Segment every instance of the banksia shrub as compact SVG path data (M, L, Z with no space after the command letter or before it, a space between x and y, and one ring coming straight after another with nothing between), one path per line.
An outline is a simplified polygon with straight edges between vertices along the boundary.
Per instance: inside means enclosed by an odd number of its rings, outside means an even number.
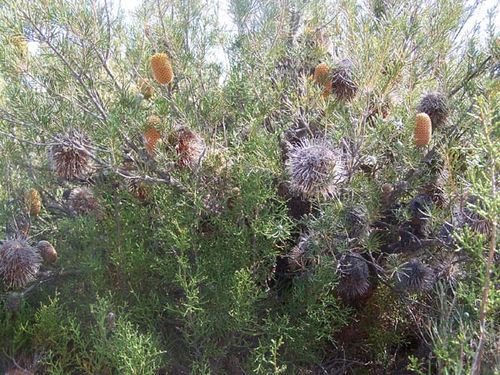
M412 293L425 291L431 289L434 279L434 273L431 268L425 265L418 259L413 259L401 266L401 269L397 271L395 275L396 283L396 290Z
M170 60L167 55L168 54L162 53L157 53L151 57L150 62L152 72L154 78L158 83L163 84L167 84L172 82L174 76L172 66Z
M416 115L416 120L414 134L414 138L416 146L420 147L425 146L430 142L432 134L432 125L431 118L425 113L420 113Z
M42 260L36 249L30 246L25 240L17 239L5 241L0 248L0 276L9 287L22 287L35 279L39 269Z
M369 270L366 261L361 256L346 254L348 255L343 255L339 262L337 269L340 275L340 281L337 287L338 293L343 297L350 300L355 299L364 295L368 292L370 286L369 279Z
M49 150L49 160L52 168L60 178L68 180L73 180L85 178L93 169L93 163L91 150L92 146L88 137L79 131L73 130L66 136L56 141Z
M36 189L33 188L25 192L25 202L27 210L30 214L31 215L36 216L40 214L41 210L42 202L40 194Z
M328 79L329 68L327 64L325 63L319 63L315 68L313 77L315 82L321 85L325 85L327 83Z
M154 88L149 79L145 78L141 78L138 82L138 87L141 93L145 99L151 99L154 94Z
M354 79L353 69L351 61L346 60L342 60L339 65L330 71L331 91L339 100L344 101L348 101L352 100L358 91L358 87Z
M206 148L204 140L196 133L187 127L183 126L176 128L170 137L170 143L174 144L176 152L178 156L178 163L179 167L183 168L185 167L192 168L198 165L204 157L205 155Z
M338 191L339 185L345 178L345 170L341 151L332 149L328 143L319 139L304 139L290 149L286 163L286 169L290 179L290 189L297 194L303 195L305 197L311 197L321 195L324 197L331 197Z
M57 259L58 255L55 249L52 245L52 244L47 241L42 240L37 243L36 247L38 250L42 258L45 263L50 264L54 263Z
M70 208L74 213L78 215L82 215L94 213L99 213L100 207L94 195L90 189L86 187L79 187L72 190L69 195L68 199Z
M440 128L446 120L450 112L447 98L443 94L436 92L430 93L423 97L417 108L417 111L425 113L430 117L432 123L432 127L436 129Z

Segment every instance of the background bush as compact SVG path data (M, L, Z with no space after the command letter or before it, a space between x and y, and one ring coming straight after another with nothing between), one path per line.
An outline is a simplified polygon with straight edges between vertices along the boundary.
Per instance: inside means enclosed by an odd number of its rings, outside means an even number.
M36 280L20 288L11 288L5 277L0 283L4 308L0 309L0 370L24 369L41 374L474 374L498 372L499 273L496 240L499 132L499 40L492 13L482 35L462 29L478 5L449 0L417 2L375 1L228 1L228 11L236 29L229 32L217 24L217 4L198 0L145 1L128 17L115 4L104 1L5 1L0 4L0 169L0 217L5 226L4 239L24 237L33 246L46 239L58 250L55 264L42 264ZM320 140L343 155L345 177L333 196L303 196L290 188L289 149L305 139ZM94 165L93 173L68 181L54 172L49 151L74 129L87 136L92 145L83 157ZM418 149L413 142L415 119L422 98L430 92L441 92L449 107L443 126L434 129L430 145ZM315 66L325 62L335 83L335 67L347 68L356 95L340 94L338 83L329 92L313 78ZM180 126L187 127L207 146L190 167L182 167L182 151L176 140ZM168 53L175 77L167 86L154 82L149 60L154 53ZM76 210L75 188L89 188L95 198L82 200L87 212ZM161 119L153 125L162 139L148 152L147 143L152 114ZM411 260L419 262L425 275L403 281ZM41 212L29 197L30 188L41 195ZM361 262L357 272L348 267L350 256ZM213 62L213 54L228 60ZM143 89L150 83L155 93Z

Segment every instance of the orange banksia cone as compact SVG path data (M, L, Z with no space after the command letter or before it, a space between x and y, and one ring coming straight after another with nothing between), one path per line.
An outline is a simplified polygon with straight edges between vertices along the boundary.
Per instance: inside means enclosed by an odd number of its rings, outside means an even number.
M40 194L37 190L32 188L25 193L25 201L26 207L30 214L34 216L36 216L40 214L41 210L42 202Z
M415 142L416 146L421 147L426 145L430 142L432 131L432 125L430 117L425 113L419 113L416 117L415 131L414 134Z
M146 129L143 135L144 143L146 149L149 153L153 153L155 151L157 143L161 138L161 134L155 127L151 126Z
M315 68L313 77L315 82L322 85L326 84L326 83L328 79L329 68L327 64L325 63L319 63Z
M150 62L151 67L153 74L154 79L161 84L167 84L172 82L174 76L172 66L167 54L163 53L157 53L151 57Z

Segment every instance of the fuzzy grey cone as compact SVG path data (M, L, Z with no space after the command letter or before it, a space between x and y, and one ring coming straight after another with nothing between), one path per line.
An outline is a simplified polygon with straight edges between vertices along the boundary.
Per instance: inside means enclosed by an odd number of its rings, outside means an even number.
M423 97L417 108L417 112L424 112L430 117L432 125L432 130L439 128L443 125L447 118L450 112L447 98L442 94L438 92L430 93Z
M353 68L352 63L348 60L344 60L339 63L339 65L331 70L330 75L331 86L331 90L339 100L344 101L348 101L352 100L355 96L358 90L358 86L354 79Z
M94 196L93 192L89 188L85 187L80 187L72 190L68 198L70 208L74 213L78 215L82 215L94 213L98 213L100 209L99 203Z
M333 196L339 191L339 186L345 179L345 170L341 151L332 149L329 144L324 141L317 139L307 140L309 139L302 140L290 150L286 163L286 167L290 180L290 187L293 192L307 198L321 195L328 198Z
M425 265L418 259L413 259L403 265L400 270L395 273L396 290L412 293L425 291L431 288L435 278L432 269Z
M352 299L363 296L368 290L370 286L369 279L369 271L368 266L365 260L359 256L353 255L343 255L339 262L338 271L340 274L340 282L337 288L338 293L345 298Z
M93 161L91 157L91 150L92 146L88 137L82 133L72 129L65 137L58 139L49 150L49 160L52 168L56 173L58 177L69 181L86 178L93 169Z
M25 240L8 240L4 242L0 248L0 276L9 287L22 287L36 278L42 259L35 248L31 247Z

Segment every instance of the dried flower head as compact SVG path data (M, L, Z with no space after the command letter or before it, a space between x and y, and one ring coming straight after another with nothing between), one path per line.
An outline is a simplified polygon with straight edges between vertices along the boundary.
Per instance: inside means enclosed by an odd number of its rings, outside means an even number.
M290 180L290 189L294 192L302 195L305 197L311 197L319 195L326 197L331 197L338 191L339 185L345 178L345 170L341 151L332 149L328 143L319 139L303 139L297 144L293 146L289 152L286 167Z
M72 180L85 178L93 169L92 153L91 150L92 146L88 137L79 131L72 130L64 137L56 141L49 150L49 158L52 168L61 179Z
M25 192L25 203L27 210L30 214L30 215L37 216L41 213L42 202L40 194L36 189L32 188Z
M5 241L0 248L0 275L8 286L13 287L22 287L36 278L42 259L36 250L27 243L27 241L19 239L15 239Z
M369 279L369 271L367 263L361 256L357 255L346 254L340 259L337 270L340 274L340 281L337 287L338 293L345 298L350 299L354 299L365 295L368 291L370 286Z
M347 60L343 60L335 68L330 71L330 78L332 86L331 90L339 100L345 101L349 101L353 99L356 94L358 90L358 86L355 81L354 78L352 63Z
M420 147L428 145L431 139L432 133L432 126L430 117L425 113L419 113L416 117L414 136L415 143L417 147Z
M423 97L417 108L417 111L425 113L430 117L433 129L438 129L443 125L447 118L450 112L447 98L443 94L436 92L430 93Z
M53 246L52 244L47 241L42 240L37 243L36 247L38 250L44 262L48 264L52 264L53 263L57 260L58 256L57 252Z
M399 291L405 291L411 293L429 290L432 286L435 276L431 268L425 265L419 259L413 259L401 266L400 270L395 273L396 289Z
M153 55L150 59L150 63L153 76L156 81L161 84L167 84L172 82L174 76L172 66L169 57L164 53L158 53Z
M138 86L140 91L144 98L148 100L149 99L154 95L154 88L149 79L145 78L141 78L138 82Z
M70 209L76 214L81 215L95 213L99 213L100 209L98 202L94 196L93 191L86 187L78 187L73 189L70 193L68 198L69 204Z
M329 66L325 63L320 63L315 67L314 72L313 78L315 82L321 85L325 85L326 84L328 80Z
M205 155L206 148L204 140L196 133L187 127L182 126L175 129L171 137L170 138L175 147L178 157L178 165L182 168L186 167L189 168L193 168L199 164Z

